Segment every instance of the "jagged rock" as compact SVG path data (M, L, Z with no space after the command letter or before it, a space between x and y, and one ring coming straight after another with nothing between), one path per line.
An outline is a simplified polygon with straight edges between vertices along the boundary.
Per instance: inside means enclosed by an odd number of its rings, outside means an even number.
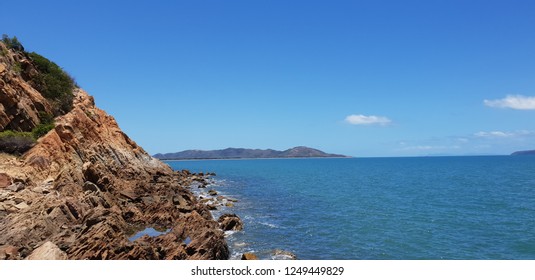
M270 254L272 255L272 259L277 260L297 260L297 256L294 253L286 251L280 249L276 249Z
M224 231L230 231L228 230L238 231L243 229L243 223L239 217L237 215L233 214L223 214L218 220L219 225L220 223L220 228Z
M57 245L49 241L48 241L43 244L34 250L26 259L31 260L66 260L67 258L67 254L60 249Z
M206 182L205 177L185 172L175 172L167 165L149 155L121 130L113 117L96 107L93 98L77 87L74 91L73 109L67 113L54 119L55 127L38 140L36 144L19 158L0 156L1 171L13 178L24 178L22 183L28 188L17 192L0 190L0 204L6 211L0 211L0 244L11 244L17 248L17 254L5 257L12 259L25 259L45 240L57 245L70 259L228 259L229 253L223 233L205 205L201 204L186 187L194 182L201 184ZM22 77L9 70L0 74L0 130L11 129L30 132L40 121L39 112L51 114L52 105ZM136 227L154 227L172 229L169 233L154 238L144 237L131 243L127 238ZM10 67L24 58L24 54L15 54L10 50L9 56L0 56L0 62ZM32 68L31 61L26 61L25 68ZM192 240L187 245L183 242L188 237ZM12 179L6 187L17 182ZM1 41L0 47L5 49Z
M212 189L208 191L208 194L212 196L217 196L218 194L218 192Z
M217 210L217 206L213 204L206 204L206 206L207 206L209 210Z
M95 184L89 181L86 181L83 186L83 190L85 191L89 191L96 192L100 191L99 187Z
M258 257L253 253L246 253L242 254L241 260L258 260Z
M27 209L29 207L27 203L25 202L21 202L17 204L16 203L15 207L20 210Z

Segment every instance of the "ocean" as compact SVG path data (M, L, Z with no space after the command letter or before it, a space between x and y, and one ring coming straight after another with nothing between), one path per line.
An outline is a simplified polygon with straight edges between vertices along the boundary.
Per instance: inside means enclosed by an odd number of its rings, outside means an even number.
M193 189L200 195L212 188L220 194L239 200L232 206L212 211L215 218L224 213L236 213L244 222L244 231L229 233L227 238L233 260L245 252L253 252L263 259L277 258L273 250L280 249L294 253L299 259L314 260L349 259L353 260L370 259L469 259L535 259L535 156L477 156L469 157L359 158L228 160L167 161L174 170L187 169L193 172L216 172L213 183L205 189Z

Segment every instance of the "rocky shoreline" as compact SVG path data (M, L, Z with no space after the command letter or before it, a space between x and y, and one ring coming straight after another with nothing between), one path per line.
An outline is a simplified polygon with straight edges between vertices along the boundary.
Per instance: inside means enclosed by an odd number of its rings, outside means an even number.
M204 177L184 171L174 171L166 164L150 156L121 130L113 117L95 106L94 98L78 87L57 65L34 53L27 53L17 40L6 37L0 44L0 130L9 131L16 138L3 138L4 143L19 144L21 140L30 141L28 134L35 136L27 150L18 149L20 155L0 153L0 260L41 259L229 259L229 251L221 225L213 219L208 207L199 201L187 187L194 184L207 184ZM130 242L129 237L146 228L164 229L166 233L158 236L144 236ZM38 90L51 86L65 85L62 92L56 91L47 95Z
M239 205L241 201L233 197L232 191L225 191L225 180L219 181L215 173L200 173L195 175L203 178L202 182L196 182L189 187L200 202L207 206L214 217L220 225L221 230L225 231L225 235L229 248L229 259L236 260L295 260L299 258L292 252L276 248L265 251L259 251L254 244L249 244L249 241L241 239L248 235L247 230L247 225L240 217L235 214L231 214L236 206L237 207L236 211L247 216L244 212L244 208Z
M181 259L210 260L229 259L229 250L224 231L243 229L243 222L234 214L224 214L216 221L210 211L222 207L232 207L236 201L222 196L212 189L201 198L192 193L193 188L205 188L213 174L194 174L187 171L174 171L166 164L150 156L121 130L113 117L95 106L94 98L78 87L73 87L72 102L67 110L57 115L58 100L47 98L34 87L36 77L42 74L29 53L22 48L9 46L0 41L0 128L25 135L28 131L43 125L45 119L52 130L43 131L29 149L19 155L0 153L0 260L41 259L152 259ZM134 240L129 238L147 229L157 229L164 233L153 236L144 235Z
M186 172L177 172L169 175L157 175L148 182L149 188L141 186L128 190L122 190L116 193L101 190L96 184L87 183L82 187L83 191L77 199L61 190L54 188L54 180L43 186L34 186L16 183L0 190L0 206L4 208L2 220L0 224L0 259L46 259L52 256L62 259L228 259L228 248L219 224L215 222L206 207L197 201L193 195L183 187L191 181L191 175ZM170 229L168 233L157 237L144 236L131 243L127 238L139 228L153 227ZM17 191L13 190L14 185L23 186ZM186 244L187 239L191 240Z

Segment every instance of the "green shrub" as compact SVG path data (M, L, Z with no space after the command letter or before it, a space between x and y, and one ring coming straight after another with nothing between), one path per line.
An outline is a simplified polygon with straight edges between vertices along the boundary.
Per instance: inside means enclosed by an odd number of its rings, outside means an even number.
M38 125L32 130L31 134L35 140L43 136L48 133L48 132L54 128L54 123L43 123Z
M72 109L73 95L73 90L75 86L74 79L61 69L58 65L44 57L34 52L28 54L29 55L37 69L39 74L32 78L33 86L46 98L53 101L56 105L56 115L58 115L66 113Z
M31 132L16 132L9 130L5 130L7 131L0 132L0 151L12 154L21 154L28 150L35 144L35 140Z
M54 116L44 111L39 111L38 113L41 123L52 123L54 120Z
M12 69L15 73L20 74L22 73L22 68L20 63L19 62L15 62L12 67Z
M22 45L19 41L17 37L15 36L12 38L5 34L3 34L2 37L2 41L6 46L7 48L12 49L18 51L24 51L24 47Z

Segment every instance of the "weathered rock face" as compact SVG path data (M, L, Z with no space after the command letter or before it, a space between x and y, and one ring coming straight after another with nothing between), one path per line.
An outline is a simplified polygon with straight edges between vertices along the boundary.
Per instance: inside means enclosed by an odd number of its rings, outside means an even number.
M40 123L39 112L52 114L52 105L41 94L25 81L24 77L19 74L23 69L28 73L32 73L36 71L26 55L21 52L17 52L9 51L5 45L0 42L0 52L4 55L0 55L0 131L7 129L19 131L28 131Z
M95 106L93 98L79 88L75 92L74 107L70 112L55 119L55 128L39 139L36 145L19 158L0 153L0 249L0 259L48 258L89 259L227 259L229 253L223 232L206 207L198 201L185 186L202 179L187 172L173 172L168 166L153 158L121 131L113 118ZM35 113L48 110L46 100L25 81L8 70L15 62L23 65L24 56L10 53L0 57L0 87L0 129L10 129L30 127L35 124ZM129 242L129 236L146 227L153 227L170 229L168 233L157 237L145 237Z

